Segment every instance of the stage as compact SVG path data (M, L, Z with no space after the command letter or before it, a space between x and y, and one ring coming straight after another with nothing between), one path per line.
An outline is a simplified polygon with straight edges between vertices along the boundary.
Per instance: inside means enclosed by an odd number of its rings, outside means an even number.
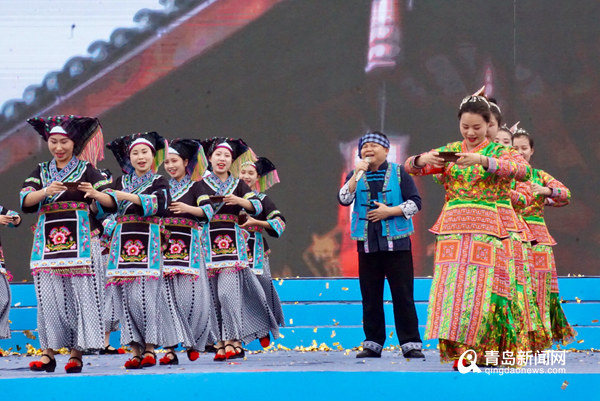
M130 355L89 355L84 357L84 371L80 374L66 374L63 370L69 356L57 355L57 367L54 373L30 372L27 365L38 357L12 356L0 358L0 379L4 400L65 400L79 397L86 401L129 398L137 400L154 399L240 399L245 401L270 399L301 400L345 400L360 399L447 400L461 394L466 397L495 396L511 398L533 397L547 400L562 399L569 400L589 398L593 394L600 367L600 354L588 351L578 352L565 352L565 362L545 366L533 364L521 369L481 368L481 373L470 372L463 374L453 370L450 364L440 364L437 350L425 350L426 360L406 360L398 350L384 352L381 359L356 359L356 351L297 351L274 350L248 354L245 360L226 362L214 362L211 354L202 354L197 361L190 362L183 351L178 353L180 365L167 367L159 366L138 370L125 370L122 365Z

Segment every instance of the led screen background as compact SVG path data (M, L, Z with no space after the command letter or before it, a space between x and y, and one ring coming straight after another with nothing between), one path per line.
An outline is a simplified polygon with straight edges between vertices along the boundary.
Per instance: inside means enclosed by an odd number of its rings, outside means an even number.
M137 87L135 93L117 101L105 92L96 101L116 103L100 114L106 140L133 132L155 130L168 137L207 137L218 135L244 138L259 155L267 156L277 165L281 182L268 192L286 216L287 228L282 238L270 240L272 276L356 276L354 244L348 240L347 210L338 206L335 195L352 163L353 143L367 129L382 129L397 140L397 154L403 158L460 139L456 114L459 100L488 80L509 124L519 121L537 140L532 164L549 172L571 189L573 196L570 206L546 211L550 230L558 243L555 250L559 274L597 275L600 239L598 232L598 162L600 157L598 100L600 57L599 5L592 1L521 1L511 2L398 0L399 53L396 67L366 72L372 2L366 0L280 1L244 27L145 86L129 77L98 82L105 87L116 85ZM0 155L4 167L0 180L3 205L18 209L18 191L24 179L37 163L50 158L44 145L34 144L23 126L14 134L27 139L2 148ZM426 231L436 220L443 202L443 191L428 177L416 177L423 201L423 211L415 218L414 253L416 275L431 276L433 235ZM18 280L30 278L27 267L34 216L27 216L19 229L1 229L7 266ZM139 59L133 68L143 75L143 69L160 69L161 59L155 55L150 59ZM58 103L54 108L66 114L80 114L84 105L66 103L63 111ZM7 163L11 152L33 153L21 162ZM116 164L109 153L101 165L119 173ZM174 49L165 47L163 52L172 54Z

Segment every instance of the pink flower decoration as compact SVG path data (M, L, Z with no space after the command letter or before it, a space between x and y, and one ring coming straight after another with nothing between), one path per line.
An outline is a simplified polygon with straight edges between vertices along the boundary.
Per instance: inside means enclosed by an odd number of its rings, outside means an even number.
M66 236L62 233L61 232L57 232L54 236L53 238L53 242L56 244L64 244L66 241Z
M137 246L132 244L127 249L127 254L130 256L135 256L139 255L140 251L140 250Z

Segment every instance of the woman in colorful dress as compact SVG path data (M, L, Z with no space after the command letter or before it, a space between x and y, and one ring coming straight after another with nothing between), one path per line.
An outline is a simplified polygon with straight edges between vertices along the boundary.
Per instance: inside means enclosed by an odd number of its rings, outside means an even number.
M239 226L247 231L250 235L247 242L250 267L255 274L264 291L272 313L278 326L285 326L284 317L280 300L272 281L269 259L270 250L263 231L274 237L279 238L285 229L285 218L268 195L263 192L280 181L275 167L271 161L264 157L259 157L255 162L247 161L242 164L239 176L256 194L262 205L263 211L255 217L248 216L247 221ZM268 339L261 339L261 343L264 347L269 345ZM278 327L271 329L277 331Z
M534 279L532 275L529 259L531 252L531 243L534 238L523 218L516 212L516 208L523 208L531 202L533 195L529 183L512 179L501 179L498 186L499 193L497 202L497 206L503 225L510 235L502 241L503 246L498 258L498 264L506 266L510 281L510 297L517 338L517 351L540 351L550 346L550 338L546 336L539 330L542 323L540 313L535 298ZM489 139L506 147L512 156L519 164L524 165L530 170L529 164L512 146L512 134L511 129L516 129L517 122L513 128L509 128L504 125L498 129L495 137Z
M177 139L170 142L164 166L169 176L170 193L172 202L163 220L164 226L169 232L169 242L163 253L163 274L165 281L165 293L169 309L174 321L179 340L186 349L189 360L194 361L199 357L199 352L204 350L216 319L212 305L206 269L201 250L201 219L205 217L204 210L197 206L202 194L199 181L208 164L202 147L198 141L186 139ZM179 362L173 348L167 348L167 354L159 360L161 365L175 365Z
M157 363L154 351L156 345L174 346L178 342L164 294L164 282L162 276L162 236L161 218L165 215L170 201L169 184L165 178L155 173L164 159L166 142L157 132L145 132L117 138L107 145L114 155L125 174L114 181L107 193L114 197L118 207L116 222L111 242L107 270L107 292L115 292L106 296L114 296L120 304L121 344L131 346L133 357L124 363L125 368L134 369L153 366ZM98 217L103 217L101 209Z
M90 204L100 205L108 210L116 206L111 197L101 192L109 184L93 165L103 157L103 139L99 121L95 118L71 116L54 116L47 119L33 118L28 121L45 140L53 159L49 162L40 163L24 182L20 195L22 211L26 213L38 213L38 219L35 227L30 266L32 270L38 305L38 330L40 345L44 351L40 360L30 363L30 370L52 372L55 368L54 350L65 347L70 349L70 358L65 367L66 373L77 373L82 371L82 350L103 349L102 294L99 290L98 275L101 271L99 242L93 240L90 222Z
M2 246L0 243L0 339L5 339L10 338L9 316L11 301L11 295L9 282L12 280L12 276L9 271L5 268L5 261ZM0 225L4 225L10 227L15 227L19 225L21 221L21 218L17 212L8 209L0 205Z
M461 355L469 349L475 350L480 358L487 351L501 352L505 350L514 351L516 338L511 320L509 299L509 281L505 269L496 269L496 258L501 245L501 239L509 236L503 226L496 205L498 194L497 185L501 177L527 180L527 167L514 162L506 148L491 142L485 137L490 120L490 107L487 100L480 96L470 96L463 99L459 108L459 127L464 140L409 158L406 163L406 170L414 175L442 174L446 195L446 200L439 218L430 231L437 235L434 271L425 337L429 339L439 338L441 361L455 361L455 368ZM454 155L438 152L456 152Z
M262 204L253 191L242 181L230 174L229 170L233 161L241 157L237 162L241 162L250 151L243 141L219 138L213 138L203 142L213 172L201 181L203 195L200 199L199 206L203 209L208 222L204 225L202 243L215 311L217 316L217 350L214 360L219 361L234 358L241 358L244 354L239 342L248 343L256 339L267 337L271 329L277 324L270 310L263 290L254 273L250 270L247 252L247 233L238 226L238 216L243 210L254 217L262 212Z
M535 239L535 244L532 249L532 260L537 303L542 320L545 335L554 341L567 344L573 341L576 333L567 320L560 302L556 268L553 249L556 242L549 232L544 217L544 206L562 207L569 204L571 195L570 190L562 183L543 170L532 169L531 185L534 196L532 202L522 210L522 214ZM534 152L534 141L524 129L518 129L513 136L513 147L529 162Z

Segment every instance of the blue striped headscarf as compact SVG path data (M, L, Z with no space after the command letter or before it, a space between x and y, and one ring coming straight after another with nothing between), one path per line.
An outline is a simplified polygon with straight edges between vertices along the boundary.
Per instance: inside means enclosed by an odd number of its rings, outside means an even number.
M363 145L368 142L373 142L378 144L386 148L390 149L390 143L387 137L383 133L376 131L369 131L359 139L358 150L358 154L359 158L361 157L360 153Z

